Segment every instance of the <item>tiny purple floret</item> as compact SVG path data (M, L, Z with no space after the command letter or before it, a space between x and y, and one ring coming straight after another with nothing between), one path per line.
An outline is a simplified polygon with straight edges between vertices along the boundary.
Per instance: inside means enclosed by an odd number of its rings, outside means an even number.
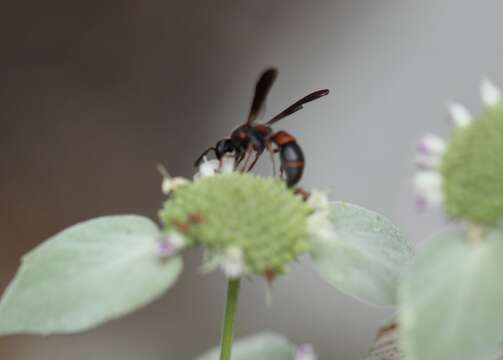
M427 202L425 198L422 196L416 196L415 203L416 201L416 209L419 211L423 211L425 210L427 206Z
M159 254L164 257L173 254L175 247L171 241L170 237L169 235L162 238L159 245Z
M430 149L428 147L424 142L425 141L421 141L417 144L416 148L419 153L424 155L428 155L430 153Z
M295 360L317 360L317 356L312 345L310 344L303 344L299 346L296 348Z

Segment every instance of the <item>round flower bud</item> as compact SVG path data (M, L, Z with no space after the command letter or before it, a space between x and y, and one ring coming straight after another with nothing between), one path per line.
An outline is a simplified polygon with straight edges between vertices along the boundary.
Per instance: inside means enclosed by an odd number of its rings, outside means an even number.
M308 217L313 210L281 180L272 178L263 178L238 172L202 178L176 190L160 212L160 218L167 232L174 230L181 231L192 245L201 245L223 261L222 267L237 269L236 256L229 260L229 253L239 253L243 263L239 273L272 274L276 275L286 272L289 263L301 254L309 250L308 237Z
M445 207L448 214L453 217L465 219L475 223L490 225L503 220L503 103L500 102L489 107L476 119L468 126L456 129L443 156L440 170L443 178L443 188Z

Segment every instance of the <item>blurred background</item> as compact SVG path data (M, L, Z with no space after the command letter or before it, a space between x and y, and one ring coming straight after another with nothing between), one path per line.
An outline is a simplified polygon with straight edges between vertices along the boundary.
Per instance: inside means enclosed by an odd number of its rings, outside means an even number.
M21 255L55 232L82 220L104 214L137 213L154 218L163 199L156 164L163 163L173 175L192 176L192 163L199 153L245 119L256 79L265 66L276 65L281 72L269 98L267 115L273 115L311 90L331 88L331 95L318 101L276 126L294 134L306 152L307 166L302 186L330 189L332 198L346 200L380 211L401 226L406 235L417 242L446 223L438 211L416 212L410 184L414 143L425 132L448 135L445 106L449 99L459 100L475 111L479 110L478 85L481 74L487 74L497 83L503 84L502 1L432 0L239 1L100 1L3 1L0 22L0 292L14 275ZM43 337L19 336L0 338L0 359L5 360L63 359L188 360L218 343L226 280L220 273L202 276L197 272L201 254L194 250L185 257L185 271L174 288L160 300L133 315L80 335ZM322 359L351 360L364 357L379 325L392 315L392 310L367 307L322 283L305 259L290 274L274 283L272 308L265 306L265 284L259 279L244 283L237 322L237 336L245 336L265 329L283 333L296 343L312 342ZM265 156L259 170L268 175L272 167Z

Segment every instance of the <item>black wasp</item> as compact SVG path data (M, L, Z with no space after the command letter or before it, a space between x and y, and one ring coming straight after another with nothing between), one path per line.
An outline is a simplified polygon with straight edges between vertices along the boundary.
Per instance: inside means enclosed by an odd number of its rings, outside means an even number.
M281 165L280 169L282 175L284 174L286 182L289 187L293 186L299 182L303 173L305 162L304 155L300 147L297 143L295 137L284 131L274 132L271 126L280 120L302 109L304 104L310 102L328 94L329 89L319 90L311 93L294 103L265 123L253 124L264 105L267 96L277 76L277 69L271 68L263 72L256 85L254 96L247 121L232 132L230 137L218 141L215 146L204 151L194 164L198 166L207 154L212 150L219 161L225 156L234 156L236 168L244 161L241 171L251 171L262 154L266 150L270 153L275 173L274 153L279 152ZM253 153L255 157L252 163L248 165Z

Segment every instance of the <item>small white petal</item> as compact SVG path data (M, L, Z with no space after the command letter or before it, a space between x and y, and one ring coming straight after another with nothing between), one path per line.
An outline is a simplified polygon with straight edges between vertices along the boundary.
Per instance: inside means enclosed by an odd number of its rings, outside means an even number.
M428 203L431 205L439 205L443 203L443 201L444 197L442 192L440 191L438 192L434 192L430 193L428 198L427 199Z
M172 179L167 177L163 179L162 184L162 192L165 194L169 194L172 190L173 188Z
M440 187L442 183L442 179L440 174L436 171L420 171L415 175L414 183L417 189L422 190L426 190L435 189Z
M447 106L449 114L455 126L459 127L463 127L467 126L471 123L472 119L472 117L468 110L463 105L456 103L449 103Z
M235 169L235 160L234 156L224 156L221 161L221 165L219 171L223 174L228 173L232 173Z
M317 239L322 240L331 240L335 238L336 234L334 226L330 220L330 211L321 211L319 212L315 212L309 216L308 221L308 231L310 235Z
M305 344L301 345L296 349L295 360L317 360L317 356L312 345L308 344Z
M416 174L414 181L414 189L417 195L421 201L429 205L437 205L443 202L442 182L442 178L440 174L436 171L421 171Z
M428 194L424 196L418 195L416 200L418 208L422 208L427 207L441 205L443 202L444 197L442 192L429 192Z
M417 148L418 152L421 154L442 155L445 152L447 145L445 141L441 137L431 134L427 134L422 137L419 142Z
M414 162L418 168L423 169L437 169L441 166L442 157L437 155L419 154L417 154L414 161Z
M182 177L171 177L171 176L164 166L158 163L157 168L161 175L162 175L163 179L161 187L164 194L168 194L172 191L179 187L187 184L191 181Z
M190 183L191 182L187 179L182 177L177 177L173 178L173 183L174 189L178 188L179 187Z
M319 211L329 211L330 202L326 193L318 190L313 190L310 194L307 200L307 204L311 209Z
M245 269L242 252L240 248L235 247L231 247L226 251L221 260L220 266L222 270L228 278L237 278L243 275Z
M169 177L165 177L163 180L162 185L162 190L164 194L168 194L172 191L176 190L179 187L185 185L189 183L189 180L182 177L177 177L173 178Z
M172 231L168 233L161 239L159 251L162 256L169 256L181 249L186 245L186 241L184 236L180 233L176 231Z
M219 168L220 164L219 160L214 159L209 161L204 161L199 165L199 169L198 173L193 177L197 178L202 178L206 177L213 176L217 170Z
M493 106L501 101L501 90L490 81L486 76L482 78L481 86L480 90L483 103L487 106Z
M185 246L186 242L185 238L184 237L181 233L174 231L173 231L168 234L170 236L171 242L176 249L179 249Z

